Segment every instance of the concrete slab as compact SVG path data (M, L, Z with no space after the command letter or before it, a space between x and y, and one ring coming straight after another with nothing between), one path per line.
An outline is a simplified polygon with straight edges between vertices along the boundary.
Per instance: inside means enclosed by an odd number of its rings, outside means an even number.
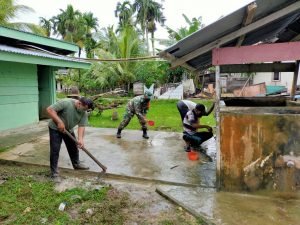
M108 167L107 173L111 173L128 176L145 178L200 185L205 186L214 186L216 179L216 167L215 162L189 161L186 154L183 149L184 144L182 140L182 134L171 132L156 132L158 131L149 132L150 139L146 140L142 138L142 132L134 130L125 130L122 134L122 140L115 137L116 129L95 128L87 127L85 135L85 146L99 161ZM0 158L8 160L45 165L49 165L49 146L48 133L32 141L17 146L8 152L0 153ZM60 155L59 166L66 168L72 168L70 159L63 143ZM84 152L80 152L80 159L90 166L90 171L102 171ZM208 149L208 154L215 158L215 140L212 138L202 145Z
M201 217L203 219L209 224L218 224L223 225L227 224L234 225L255 225L259 224L270 225L284 225L288 224L293 225L300 224L300 200L290 199L289 200L278 198L255 195L237 193L221 192L217 192L213 189L204 188L193 188L169 186L158 186L157 192L189 211L195 216Z
M47 134L48 132L48 125L47 127L48 122L47 120L43 120L36 124L32 125L25 126L21 128L8 130L6 131L1 131L0 134L0 148L6 148L6 147L19 145L36 139L43 134Z

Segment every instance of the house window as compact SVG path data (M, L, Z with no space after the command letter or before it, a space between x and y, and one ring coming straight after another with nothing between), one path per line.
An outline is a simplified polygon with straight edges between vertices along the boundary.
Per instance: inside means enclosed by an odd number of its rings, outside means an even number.
M280 81L280 72L275 72L274 71L272 80L275 81Z

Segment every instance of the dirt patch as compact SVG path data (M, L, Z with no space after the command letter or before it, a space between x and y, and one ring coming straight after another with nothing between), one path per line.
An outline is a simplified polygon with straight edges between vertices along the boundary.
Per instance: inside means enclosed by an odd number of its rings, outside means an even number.
M73 176L63 177L61 184L55 184L50 180L48 169L36 167L22 167L6 165L0 165L0 180L4 181L0 186L1 194L11 189L15 195L10 197L6 194L6 198L1 200L0 221L4 223L22 223L22 220L26 219L34 224L65 224L69 223L74 224L163 224L200 224L202 223L178 207L176 207L155 193L155 185L130 183L111 180L100 180L94 177L77 177ZM65 211L58 211L59 204L65 201L67 202ZM10 200L15 197L16 202ZM14 214L11 210L15 210Z

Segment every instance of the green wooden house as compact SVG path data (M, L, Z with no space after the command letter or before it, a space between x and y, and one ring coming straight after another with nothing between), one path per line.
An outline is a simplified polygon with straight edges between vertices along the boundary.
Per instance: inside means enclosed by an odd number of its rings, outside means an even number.
M50 105L56 101L55 75L55 71L61 68L78 68L87 69L90 67L90 63L68 57L67 55L75 53L79 51L79 47L71 43L45 37L0 26L0 131L16 128L36 123L41 119L46 118L45 111L46 107Z

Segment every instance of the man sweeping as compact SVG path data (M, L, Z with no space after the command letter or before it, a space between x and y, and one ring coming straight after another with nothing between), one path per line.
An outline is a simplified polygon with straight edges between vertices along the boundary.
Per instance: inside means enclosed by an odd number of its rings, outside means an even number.
M136 97L130 100L127 105L123 120L119 125L116 137L121 139L121 131L127 126L134 115L138 117L139 122L141 125L143 132L143 138L147 139L150 137L147 135L146 116L146 115L149 109L149 106L152 95L152 92L151 92L147 90L144 94Z
M59 154L61 146L62 140L64 140L70 158L74 169L83 170L89 169L90 168L80 163L79 158L79 153L78 148L82 148L84 145L83 139L85 128L88 121L87 110L94 108L93 101L84 97L80 97L79 100L73 99L64 99L52 105L47 108L47 113L51 119L49 123L50 147L50 161L51 177L55 180L59 181L58 172L58 164ZM67 129L75 138L73 128L78 125L78 146L76 144L73 140L64 133Z

